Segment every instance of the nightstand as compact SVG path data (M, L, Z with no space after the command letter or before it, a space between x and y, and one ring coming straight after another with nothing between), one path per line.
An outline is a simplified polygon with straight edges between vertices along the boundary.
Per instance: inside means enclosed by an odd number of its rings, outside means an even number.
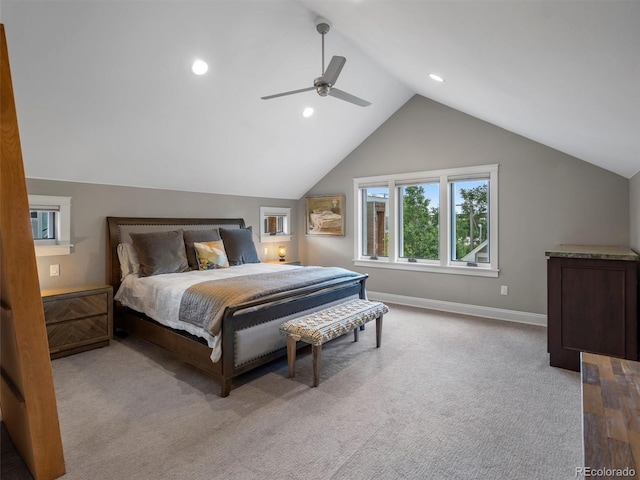
M285 265L300 265L300 261L290 260L281 261L277 260L269 260L263 263L265 263Z
M45 290L41 291L42 300L51 358L56 358L84 351L109 345L112 334L113 310L113 291L110 285L86 285L85 286Z

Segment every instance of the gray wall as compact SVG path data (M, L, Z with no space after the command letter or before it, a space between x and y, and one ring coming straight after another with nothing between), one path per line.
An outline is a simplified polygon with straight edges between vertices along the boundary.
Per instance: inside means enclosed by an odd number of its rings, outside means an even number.
M546 314L546 267L545 250L559 243L629 245L629 183L627 179L420 96L414 96L386 122L313 188L309 195L346 193L347 225L345 237L300 237L301 259L308 264L337 265L368 273L369 277L368 290L400 295L541 314ZM501 270L499 278L488 278L354 267L353 177L499 163L499 266ZM299 204L299 224L303 225L304 199ZM500 296L500 285L509 285L509 296Z
M166 190L125 187L31 179L27 179L28 194L72 196L71 218L72 238L75 248L71 255L37 258L41 289L106 282L106 216L118 216L236 218L244 218L247 225L253 226L255 240L259 256L263 260L278 259L276 251L277 243L259 243L259 207L266 206L291 207L294 221L292 227L293 241L287 243L287 257L297 259L297 226L295 221L297 202L277 199L192 193ZM50 264L60 264L60 277L49 277ZM268 249L266 256L263 248Z
M629 182L630 186L629 196L630 208L630 247L640 254L640 170L635 176L631 178Z

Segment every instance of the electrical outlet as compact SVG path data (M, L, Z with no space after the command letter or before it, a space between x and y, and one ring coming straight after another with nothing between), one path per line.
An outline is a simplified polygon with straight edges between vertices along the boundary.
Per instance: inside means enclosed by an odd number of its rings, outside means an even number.
M50 276L59 276L60 274L59 264L54 264L50 265Z
M508 295L508 286L504 285L502 285L501 288L501 295Z
M264 247L264 255L268 255L268 247Z

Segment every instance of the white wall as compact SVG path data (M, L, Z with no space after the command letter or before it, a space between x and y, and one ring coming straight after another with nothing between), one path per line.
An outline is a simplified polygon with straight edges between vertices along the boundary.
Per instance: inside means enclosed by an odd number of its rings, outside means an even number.
M297 258L297 247L296 202L276 199L192 193L166 190L125 187L45 180L27 179L28 194L72 196L71 220L72 224L71 240L75 245L74 252L70 255L46 257L39 257L37 261L41 288L49 288L80 285L90 283L104 283L106 279L107 216L231 218L244 218L246 226L253 226L254 240L261 260L278 259L275 249L278 243L259 243L259 206L272 206L291 207L293 219L293 241L287 243L287 258ZM60 277L49 277L49 267L52 263L60 265ZM266 247L269 253L264 253Z
M368 289L385 293L541 314L546 314L546 267L545 250L561 243L629 245L629 183L627 179L420 96L415 96L313 188L308 194L346 194L347 210L346 237L301 237L301 257L305 263L342 266L370 274ZM499 278L483 278L453 275L353 267L354 241L352 179L356 177L486 164L499 163L499 259L501 272ZM299 203L300 226L304 221L304 198ZM500 285L509 285L509 296L500 296Z

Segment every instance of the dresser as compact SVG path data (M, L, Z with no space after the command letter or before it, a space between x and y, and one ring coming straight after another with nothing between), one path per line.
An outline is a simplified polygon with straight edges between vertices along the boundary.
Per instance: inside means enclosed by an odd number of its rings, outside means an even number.
M561 245L545 253L548 258L548 348L550 356L550 365L576 371L580 371L580 352L587 352L631 360L638 360L638 272L640 256L628 248L600 246Z
M112 336L113 308L113 291L110 285L86 285L85 286L64 288L41 291L47 333L51 358L56 358L92 349L109 345Z

